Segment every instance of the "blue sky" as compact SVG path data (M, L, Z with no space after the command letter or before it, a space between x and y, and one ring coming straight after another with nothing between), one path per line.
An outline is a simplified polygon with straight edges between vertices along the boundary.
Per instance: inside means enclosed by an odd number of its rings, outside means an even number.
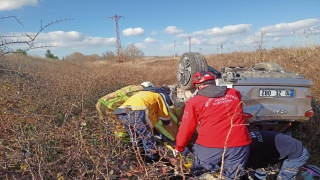
M52 25L47 28L39 35L34 43L38 45L56 45L49 50L60 58L78 51L85 55L96 54L100 56L107 51L116 52L116 40L115 21L110 18L115 15L123 16L118 22L122 48L131 43L140 49L147 56L170 56L175 52L179 55L189 50L189 36L191 44L191 50L205 54L217 54L217 48L224 53L239 51L250 51L255 50L261 39L261 32L263 36L263 48L308 46L312 44L320 45L320 0L271 0L265 1L247 0L138 0L0 0L0 17L15 16L22 22L23 27L12 18L5 18L0 20L0 36L3 41L5 36L19 35L23 33L35 33L40 29L41 21L43 25L59 19L74 19ZM46 49L28 50L28 54L44 56ZM27 46L12 46L13 50L19 48L23 49Z

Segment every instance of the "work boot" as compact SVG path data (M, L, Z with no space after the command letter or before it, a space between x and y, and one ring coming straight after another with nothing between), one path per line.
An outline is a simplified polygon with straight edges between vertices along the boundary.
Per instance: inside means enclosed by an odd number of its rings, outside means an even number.
M199 180L219 180L219 177L215 177L210 173L206 173L202 174L199 178ZM224 179L223 177L222 179Z

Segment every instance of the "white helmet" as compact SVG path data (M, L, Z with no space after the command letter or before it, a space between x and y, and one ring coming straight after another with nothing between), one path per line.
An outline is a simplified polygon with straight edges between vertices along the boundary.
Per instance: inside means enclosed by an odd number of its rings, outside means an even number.
M140 85L146 88L149 87L154 87L154 86L151 82L147 81L146 82L142 82Z

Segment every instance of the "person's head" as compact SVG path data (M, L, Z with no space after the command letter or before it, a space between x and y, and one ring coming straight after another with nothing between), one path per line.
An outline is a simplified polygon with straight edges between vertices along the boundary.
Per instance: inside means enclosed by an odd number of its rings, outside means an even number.
M204 87L211 85L215 85L215 77L212 72L206 71L200 71L198 72L197 72L193 75L192 80L192 86L196 88L202 89Z
M153 87L155 86L150 82L148 81L144 82L143 81L140 85L144 87L144 88Z
M167 96L168 98L167 97L166 102L169 106L173 105L173 101L170 99L172 98L171 91L170 87L169 87L165 85L164 85L160 87L164 92Z

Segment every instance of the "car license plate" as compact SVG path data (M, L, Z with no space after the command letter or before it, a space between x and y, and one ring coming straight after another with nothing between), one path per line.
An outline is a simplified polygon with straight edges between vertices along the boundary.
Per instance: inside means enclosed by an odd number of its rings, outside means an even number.
M259 89L259 96L262 97L293 97L294 95L294 90L292 89Z

